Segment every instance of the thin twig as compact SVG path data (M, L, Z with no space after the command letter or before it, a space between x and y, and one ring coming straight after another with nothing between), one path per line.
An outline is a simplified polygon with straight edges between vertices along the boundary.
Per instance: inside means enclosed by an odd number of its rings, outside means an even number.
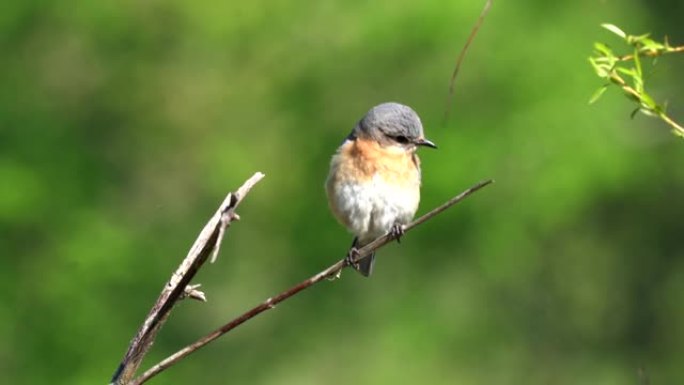
M343 269L349 266L347 260L343 259L324 270L273 297L269 298L231 321L168 357L152 367L140 376L132 381L132 385L140 385L204 346L232 330L247 321L265 311L273 308L279 303L314 285L328 278L336 277ZM436 208L405 226L405 231L407 232L444 211L478 190L493 182L492 180L486 180L478 183ZM359 249L352 263L356 263L362 259L368 257L371 253L395 239L392 235L386 234L367 245Z
M684 46L679 46L673 47L664 51L649 51L651 50L639 52L639 56L650 57L656 57L661 56L665 54L674 53L684 52ZM619 56L617 60L624 61L628 61L634 59L634 54L626 54L628 55Z
M659 115L662 120L671 126L674 130L674 132L681 136L684 136L684 127L679 124L673 120L666 114L662 111Z
M264 174L257 172L250 178L234 193L229 193L219 208L202 230L186 257L165 286L142 325L132 340L122 361L112 377L111 384L122 385L129 384L147 352L152 345L160 328L166 321L174 305L181 299L189 296L199 299L203 299L205 294L196 290L197 286L188 287L190 282L200 268L210 256L214 259L226 229L233 220L240 219L235 210L242 200L255 184L263 178Z
M613 72L610 77L611 80L620 86L625 93L637 99L640 103L644 101L641 93L627 84L625 80L617 74ZM662 119L665 123L669 125L673 128L674 132L681 136L684 136L684 127L679 124L671 118L663 111L654 111L651 113L655 114Z
M483 22L485 17L491 6L493 0L487 0L482 11L467 40L464 46L460 52L456 62L455 67L451 76L449 84L449 91L443 121L443 125L446 125L451 107L455 85L455 81L466 53L469 47Z

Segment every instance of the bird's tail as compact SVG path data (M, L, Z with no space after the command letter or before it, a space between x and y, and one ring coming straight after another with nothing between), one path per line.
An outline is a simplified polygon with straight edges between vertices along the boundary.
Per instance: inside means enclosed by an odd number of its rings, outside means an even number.
M368 256L360 261L359 262L354 268L364 276L369 277L372 273L375 260L375 253L373 252Z
M374 252L368 256L364 258L357 263L352 265L352 267L365 277L369 277L372 273L374 264L375 256ZM359 248L364 246L360 244L357 236L355 237L352 244L351 248Z

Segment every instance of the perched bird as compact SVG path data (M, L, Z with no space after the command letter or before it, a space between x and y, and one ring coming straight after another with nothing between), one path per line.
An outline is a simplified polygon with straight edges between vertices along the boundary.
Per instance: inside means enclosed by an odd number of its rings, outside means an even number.
M348 257L348 261L362 247L390 231L398 240L404 231L404 225L410 222L414 216L419 204L421 175L420 164L416 151L419 146L437 148L435 144L424 137L422 124L416 112L408 106L392 102L378 105L369 110L357 124L333 156L326 184L327 197L331 209L337 219L355 235ZM374 254L360 261L353 267L366 277L372 273L374 262Z

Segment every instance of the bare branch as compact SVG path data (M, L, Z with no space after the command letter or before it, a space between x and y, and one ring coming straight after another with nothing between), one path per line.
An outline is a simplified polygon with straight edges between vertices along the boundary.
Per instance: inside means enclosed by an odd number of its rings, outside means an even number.
M466 53L469 47L483 22L485 17L491 6L493 0L487 0L478 20L474 26L464 46L460 52L450 79L449 86L449 91L443 121L445 125L447 123L454 93L455 81Z
M132 385L140 385L204 346L213 341L254 317L265 311L273 308L279 303L325 279L336 277L345 268L349 266L347 260L343 259L324 270L273 297L267 299L258 305L193 343L187 346L155 365L133 381ZM405 226L405 231L407 232L444 211L478 190L493 182L492 180L486 180L478 183L436 208ZM352 262L355 263L368 256L373 252L395 239L390 234L386 234L358 250L358 254Z
M197 286L188 286L193 277L210 256L214 260L226 229L233 220L240 219L235 210L252 187L263 178L264 174L257 172L250 178L234 193L229 193L219 208L202 230L186 257L165 286L142 325L132 340L122 361L113 376L111 384L124 385L129 384L147 352L152 345L158 332L167 319L173 306L182 298L188 297L204 300L204 293L195 290Z

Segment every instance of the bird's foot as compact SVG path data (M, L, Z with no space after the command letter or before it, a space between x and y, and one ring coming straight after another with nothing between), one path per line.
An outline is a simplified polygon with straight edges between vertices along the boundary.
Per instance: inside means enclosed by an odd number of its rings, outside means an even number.
M405 229L404 225L397 223L396 223L391 227L390 232L389 232L393 239L397 239L396 240L399 244L401 240L401 238L405 233Z
M348 266L353 266L356 270L358 266L358 262L354 262L360 257L360 254L357 247L356 246L352 246L348 252L345 258L345 264Z

